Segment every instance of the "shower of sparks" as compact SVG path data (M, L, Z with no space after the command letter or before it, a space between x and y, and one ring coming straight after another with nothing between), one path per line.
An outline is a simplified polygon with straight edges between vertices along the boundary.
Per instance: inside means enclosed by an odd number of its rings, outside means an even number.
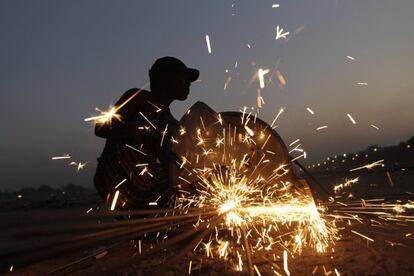
M350 120L352 123L353 124L354 124L355 126L356 122L352 116L350 116L352 115L348 113L347 115Z
M350 172L353 171L364 169L368 169L369 170L373 168L378 166L382 166L384 165L383 162L385 160L381 159L383 160L379 160L369 164L359 167L351 169Z
M51 160L58 160L65 159L69 159L72 157L68 154L63 154L65 155L59 156L51 157Z
M312 115L314 115L314 112L311 108L307 107L307 111Z
M324 126L323 126L316 128L316 130L320 130L328 128L328 126L326 125Z
M290 166L285 163L270 162L266 145L271 135L267 135L258 130L252 115L246 107L242 109L240 127L226 125L226 120L220 116L222 129L218 128L212 131L206 122L211 121L207 118L199 119L203 127L194 128L194 149L200 148L201 153L187 156L181 156L183 163L178 163L182 173L178 178L188 184L192 183L198 192L194 194L184 194L177 199L177 208L211 208L217 211L223 222L214 228L214 232L207 241L201 241L204 246L202 250L208 257L215 256L226 259L232 254L240 260L236 269L241 271L243 266L238 249L242 240L247 238L253 252L264 250L268 251L280 249L293 253L301 253L306 246L320 253L325 252L335 239L337 231L333 222L328 223L324 215L324 209L317 207L311 195L303 191L293 183L282 179L290 172ZM251 164L250 150L245 153L241 150L246 144L256 145L262 151L258 163ZM229 163L206 163L210 156L221 156L217 160L229 160ZM259 268L253 264L247 266L259 273ZM214 122L212 126L217 127L217 118L213 116ZM274 120L283 112L283 107Z
M205 37L208 53L210 54L212 53L211 48L210 40L209 35L206 35Z
M276 35L275 39L277 40L282 38L287 39L287 36L291 33L287 32L284 32L284 29L282 28L278 25L276 28Z

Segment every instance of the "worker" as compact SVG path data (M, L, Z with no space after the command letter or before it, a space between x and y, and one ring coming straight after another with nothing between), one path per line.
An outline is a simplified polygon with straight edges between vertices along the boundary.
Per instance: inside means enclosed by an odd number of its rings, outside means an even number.
M171 160L170 147L171 134L179 128L179 123L171 114L169 106L174 100L185 101L189 95L191 83L198 79L199 73L198 69L189 68L177 58L167 56L156 60L149 71L150 91L142 89L133 88L125 92L115 104L116 113L111 120L95 123L95 134L99 137L107 139L104 149L99 158L94 179L96 189L107 205L118 210L145 209L150 206L165 207L169 202L173 191L169 182L169 169Z

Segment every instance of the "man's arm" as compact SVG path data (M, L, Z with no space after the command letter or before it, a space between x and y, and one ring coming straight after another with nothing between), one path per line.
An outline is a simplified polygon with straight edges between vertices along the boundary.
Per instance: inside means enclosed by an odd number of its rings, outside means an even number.
M115 108L119 108L116 113L121 116L119 121L115 118L109 123L95 123L95 135L102 138L121 137L130 134L130 132L137 129L137 125L135 120L132 118L137 115L137 110L139 106L145 104L147 96L147 91L143 90L140 90L136 88L132 88L124 93L121 97L115 104Z

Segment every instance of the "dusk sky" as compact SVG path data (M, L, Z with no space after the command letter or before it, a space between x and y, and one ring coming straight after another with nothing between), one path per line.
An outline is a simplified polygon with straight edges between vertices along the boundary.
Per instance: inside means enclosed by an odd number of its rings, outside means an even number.
M193 83L188 101L172 103L172 111L178 120L195 101L203 101L217 111L239 110L243 106L256 106L256 91L259 85L258 81L248 82L260 67L273 71L265 76L266 83L271 78L274 84L268 82L262 93L265 102L259 116L270 123L281 107L287 107L279 119L277 129L287 145L298 137L308 154L307 163L318 161L331 155L360 150L371 144L390 145L406 140L414 134L414 0L383 0L211 1L85 1L77 0L57 1L1 0L0 5L0 89L2 96L0 115L2 130L1 134L0 189L6 188L17 189L45 184L55 187L71 183L92 187L96 161L103 148L104 140L94 136L92 124L83 119L96 114L95 107L105 109L112 104L129 88L143 86L148 80L148 70L156 58L168 55L179 57L189 66L200 69L200 82ZM65 160L52 161L50 157L70 153L73 161L89 162L79 173ZM286 39L275 39L277 25L290 33ZM274 67L285 77L286 85L282 89L274 72ZM205 37L208 33L213 53L208 54ZM232 78L225 91L223 87L228 77ZM355 126L347 116L348 112L356 120ZM329 128L317 131L324 124ZM307 107L311 108L315 114L309 114Z

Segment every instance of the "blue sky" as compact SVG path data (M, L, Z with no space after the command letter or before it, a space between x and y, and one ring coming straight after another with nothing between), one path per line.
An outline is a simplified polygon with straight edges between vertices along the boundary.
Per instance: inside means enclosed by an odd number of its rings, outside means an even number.
M116 100L127 89L144 85L148 80L147 72L156 58L168 55L177 56L188 65L199 69L201 81L192 85L192 93L186 102L173 103L173 114L178 118L197 100L204 101L217 111L237 110L242 106L255 106L258 81L249 84L250 79L258 68L277 68L286 79L287 85L282 89L277 85L268 85L262 92L265 103L259 116L270 123L281 106L286 107L285 113L280 117L278 131L287 144L299 137L308 155L308 162L319 160L330 155L358 150L370 144L389 145L406 139L414 134L414 90L413 68L414 60L414 0L377 0L217 1L43 1L2 0L0 4L0 89L3 98L0 111L0 118L3 129L1 137L0 187L20 188L24 186L47 184L53 186L65 185L68 181L91 187L96 162L105 141L94 136L91 125L82 120L95 113L95 107L105 108ZM69 152L75 161L91 162L79 174L64 161L51 161L49 157ZM275 39L277 25L290 32L289 40ZM205 34L210 35L212 54L207 53ZM230 75L232 79L225 92L222 87ZM358 121L354 126L347 117L348 112ZM327 129L319 131L314 130L321 125L328 125ZM306 107L312 108L315 116L306 111ZM279 8L271 8L274 3L280 4ZM379 130L372 128L370 124L378 126ZM364 81L368 86L357 85ZM352 62L348 56L356 57Z

